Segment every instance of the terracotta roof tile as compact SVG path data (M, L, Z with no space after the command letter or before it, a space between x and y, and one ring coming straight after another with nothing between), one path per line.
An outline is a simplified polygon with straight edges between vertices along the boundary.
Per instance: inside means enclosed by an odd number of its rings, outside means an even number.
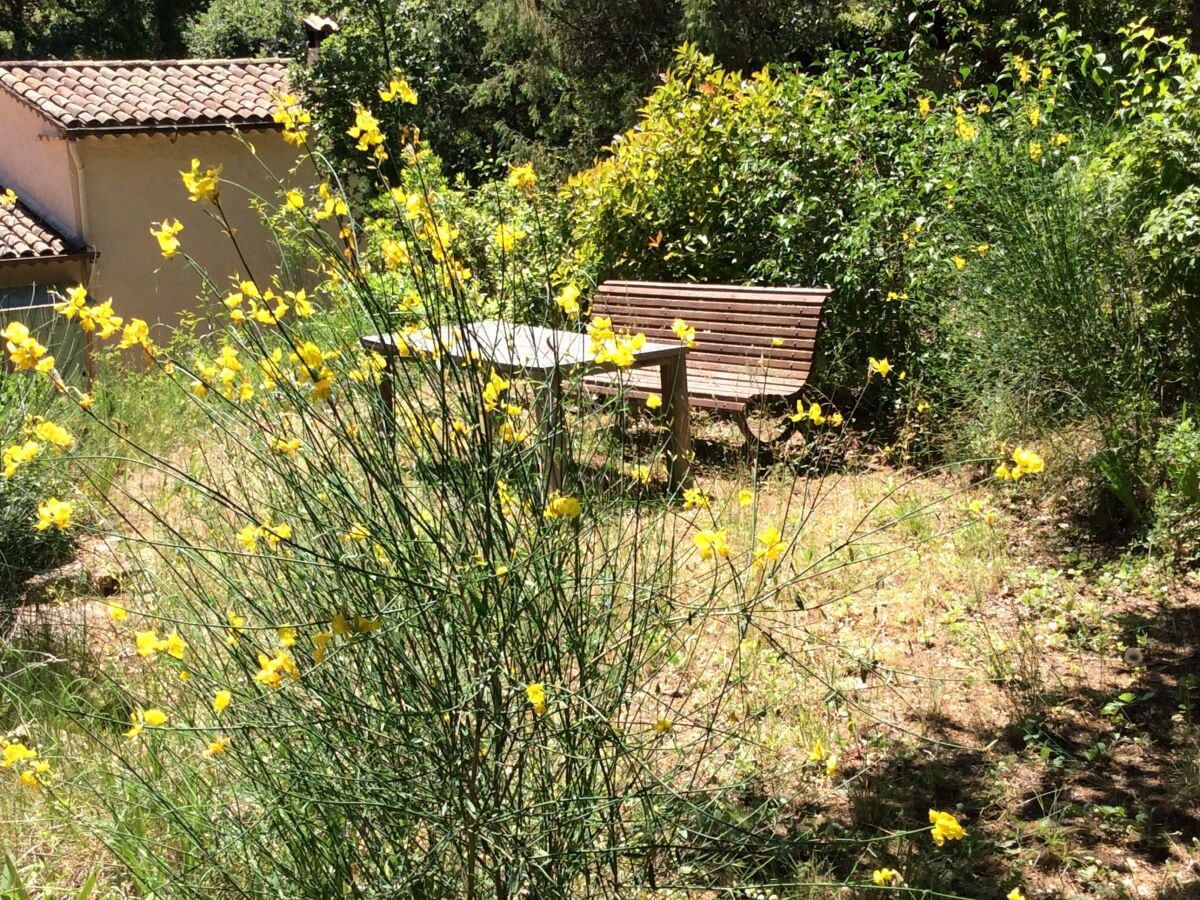
M18 201L14 206L8 206L0 201L0 261L48 258L67 255L80 252L82 248L59 234ZM4 194L4 188L0 185L0 194Z
M89 132L115 127L150 131L189 128L274 125L272 94L287 90L287 61L276 59L237 59L231 60L141 61L48 61L0 63L0 88L6 89L69 132Z

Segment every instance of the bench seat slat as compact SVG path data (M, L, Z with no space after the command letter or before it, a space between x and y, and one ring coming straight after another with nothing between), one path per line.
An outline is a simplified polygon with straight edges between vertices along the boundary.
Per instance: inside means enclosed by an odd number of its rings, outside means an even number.
M831 290L822 288L786 288L724 285L610 281L600 285L592 301L591 315L609 316L616 328L644 333L649 340L676 342L671 326L676 318L683 318L696 332L696 345L687 354L689 403L723 411L743 412L749 402L796 397L804 387L811 367L822 306ZM659 373L651 368L593 375L583 379L587 391L604 394L621 394L638 401L661 390Z
M758 299L763 301L795 304L808 302L821 305L831 291L824 288L761 287L751 286L649 282L634 282L608 281L599 286L598 293L639 297L677 297L686 299Z

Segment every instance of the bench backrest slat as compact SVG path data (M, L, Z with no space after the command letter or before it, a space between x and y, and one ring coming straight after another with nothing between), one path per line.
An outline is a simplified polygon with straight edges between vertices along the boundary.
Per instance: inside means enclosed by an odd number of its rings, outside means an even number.
M644 333L649 340L676 341L671 326L676 318L683 318L696 332L696 347L688 352L689 370L766 370L773 376L795 381L799 390L810 369L822 307L831 290L823 288L770 288L747 286L611 281L600 284L592 304L591 314L610 317L615 326Z

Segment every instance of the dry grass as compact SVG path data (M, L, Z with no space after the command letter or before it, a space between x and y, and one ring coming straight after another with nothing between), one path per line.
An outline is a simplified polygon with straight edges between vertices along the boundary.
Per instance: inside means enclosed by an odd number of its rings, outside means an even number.
M699 485L712 496L711 511L675 513L682 581L680 609L714 603L645 686L643 717L673 723L660 739L674 748L680 788L743 783L729 818L769 847L796 837L790 857L765 861L665 856L664 882L688 883L699 869L743 888L769 877L810 886L777 889L778 896L839 897L855 895L836 884L869 881L870 869L884 865L901 870L908 883L966 897L1001 897L1018 884L1031 897L1151 897L1163 900L1200 896L1200 730L1194 709L1200 684L1200 584L1141 560L1100 561L1098 549L1068 546L1049 497L1035 505L1027 492L993 496L960 473L918 478L887 469L815 477L797 474L783 460L759 482L757 504L742 508L736 496L751 481L746 467L724 458L699 466ZM89 831L88 762L98 752L69 721L70 707L112 708L123 673L134 664L95 596L67 596L29 613L5 657L5 681L22 702L6 704L4 728L26 727L53 749L66 807L30 790L7 790L0 800L0 839L28 885L65 897L99 867L106 897L131 891ZM747 552L764 526L774 524L793 545L783 561L758 571L755 589L736 593L730 584L709 601L714 564L697 559L687 535L709 521L721 522L737 552ZM889 836L926 827L929 807L955 811L969 832L968 841L938 850L925 834ZM967 511L972 499L997 512L991 525ZM818 743L837 763L833 774L812 757ZM86 560L93 569L112 564L103 552ZM704 895L664 887L662 897Z

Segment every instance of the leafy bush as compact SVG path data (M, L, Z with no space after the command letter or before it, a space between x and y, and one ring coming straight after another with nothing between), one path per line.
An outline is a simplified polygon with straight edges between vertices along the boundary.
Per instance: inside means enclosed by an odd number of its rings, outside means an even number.
M908 270L909 245L930 221L929 209L943 194L941 173L960 148L922 139L928 124L916 112L919 76L898 54L834 55L822 74L756 72L751 78L727 71L692 46L684 46L662 84L645 103L638 126L618 138L597 166L573 177L563 189L577 245L590 259L597 278L628 277L725 282L832 284L836 289L820 342L825 369L820 387L860 384L866 373L860 362L868 356L905 356L916 352L922 341L922 306L889 302L911 290L914 276Z
M1153 526L1148 536L1152 547L1160 548L1181 561L1193 563L1200 559L1200 431L1192 418L1184 416L1177 421L1171 429L1164 429L1154 449L1154 462L1160 471L1160 485L1153 500Z
M10 373L0 375L0 449L22 446L31 441L37 445L39 458L13 466L9 475L0 475L0 629L6 627L21 596L23 586L29 578L65 561L70 557L73 542L69 532L53 528L38 530L33 527L38 520L38 506L51 496L65 497L69 487L60 470L48 466L44 458L54 451L30 432L31 417L47 410L51 404L51 392L47 386Z

